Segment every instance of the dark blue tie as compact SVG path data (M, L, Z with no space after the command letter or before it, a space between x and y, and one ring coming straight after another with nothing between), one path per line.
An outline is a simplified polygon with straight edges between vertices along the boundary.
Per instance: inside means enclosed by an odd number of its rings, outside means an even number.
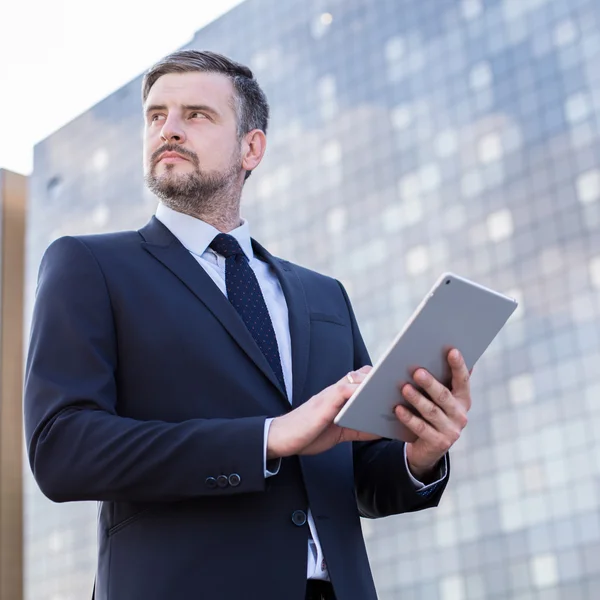
M281 385L282 391L286 391L277 340L269 313L256 276L238 242L233 236L221 233L216 236L209 246L226 259L226 287L228 299L240 315L258 346L265 356Z

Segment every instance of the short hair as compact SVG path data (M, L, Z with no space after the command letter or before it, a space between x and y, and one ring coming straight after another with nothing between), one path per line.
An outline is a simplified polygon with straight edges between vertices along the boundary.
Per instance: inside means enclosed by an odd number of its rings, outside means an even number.
M192 72L207 72L220 73L230 78L234 88L234 109L237 115L237 132L240 139L247 133L255 129L260 129L266 134L269 116L269 106L265 95L249 68L222 55L214 52L189 49L177 51L163 58L149 69L144 76L142 86L142 99L145 103L152 87L159 78L166 74Z

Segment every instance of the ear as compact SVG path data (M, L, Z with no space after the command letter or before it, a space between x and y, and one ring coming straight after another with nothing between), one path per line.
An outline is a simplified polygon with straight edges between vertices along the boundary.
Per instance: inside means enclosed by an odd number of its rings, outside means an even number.
M242 166L245 171L253 171L260 163L266 150L266 135L262 130L256 129L246 134L242 143Z

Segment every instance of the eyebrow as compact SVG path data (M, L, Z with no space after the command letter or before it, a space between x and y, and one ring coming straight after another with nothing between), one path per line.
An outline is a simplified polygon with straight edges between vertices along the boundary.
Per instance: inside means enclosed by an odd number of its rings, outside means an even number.
M219 112L209 106L205 105L197 105L194 104L190 105L183 105L182 108L187 111L192 111L205 112L217 117L221 116ZM155 104L147 107L144 113L147 115L152 112L157 111L164 111L168 110L167 105L161 105Z

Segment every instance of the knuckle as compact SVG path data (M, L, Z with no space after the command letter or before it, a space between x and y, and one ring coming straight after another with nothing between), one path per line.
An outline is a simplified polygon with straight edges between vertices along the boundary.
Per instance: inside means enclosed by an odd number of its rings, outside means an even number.
M438 450L444 453L448 452L452 445L452 442L450 438L445 436L442 436L439 441L438 444Z
M435 404L431 403L430 403L425 412L427 417L430 419L434 419L439 416L440 410Z
M418 420L415 426L416 433L420 434L420 435L424 433L426 429L426 424L422 420Z
M443 445L443 451L447 451L457 442L460 437L460 431L452 430L442 437L444 438Z
M447 404L450 400L452 398L452 394L447 388L443 388L438 398L439 403L442 404Z
M468 423L468 419L466 415L462 413L460 413L458 417L458 423L461 429L461 430L465 428L466 427Z

